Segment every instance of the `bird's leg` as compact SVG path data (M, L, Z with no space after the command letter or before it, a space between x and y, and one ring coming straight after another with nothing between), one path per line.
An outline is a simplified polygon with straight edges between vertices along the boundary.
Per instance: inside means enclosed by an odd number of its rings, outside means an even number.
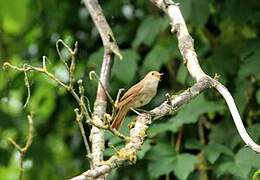
M142 112L142 113L146 113L148 114L151 113L148 111L143 109L136 108L136 109L130 109L133 110L135 113L137 113L138 115L141 115L141 113L140 112ZM138 111L139 111L139 112ZM137 112L138 112L138 113Z
M142 114L133 108L131 106L129 109L136 113L136 114L140 116Z

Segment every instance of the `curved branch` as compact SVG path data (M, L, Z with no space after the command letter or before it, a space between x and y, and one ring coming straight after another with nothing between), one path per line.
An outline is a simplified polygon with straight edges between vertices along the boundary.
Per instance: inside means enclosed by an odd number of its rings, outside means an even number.
M136 162L136 153L140 150L146 135L146 131L153 120L155 120L168 114L175 110L195 97L202 91L212 87L216 88L223 97L227 103L239 133L242 138L247 145L256 152L260 152L260 148L250 137L247 133L243 124L232 96L229 92L220 82L204 73L200 66L194 49L192 36L190 36L178 5L170 0L149 0L154 4L168 14L171 20L172 32L176 32L180 51L184 59L184 62L189 72L196 82L191 88L176 96L171 96L170 98L154 109L137 117L134 128L130 130L130 139L123 148L118 151L106 161L96 168L89 170L76 177L72 178L72 180L82 180L96 178L101 176L111 171L112 169L122 165L126 160L131 164Z
M217 84L215 87L218 91L223 97L225 99L230 111L237 129L241 137L247 146L248 146L254 151L259 153L260 151L260 146L253 141L247 132L244 126L235 103L233 98L229 91L227 90L225 86L224 87L221 83L217 83Z
M159 119L159 118L169 114L173 111L176 110L184 104L189 102L195 97L202 91L209 88L213 87L214 85L210 79L206 77L201 79L190 88L180 94L176 96L175 95L171 96L168 100L164 101L161 105L155 108L148 113L144 113L136 118L136 122L134 128L130 130L130 139L123 148L118 151L111 157L106 161L99 166L93 169L87 171L76 177L72 178L72 180L84 180L94 178L96 178L109 172L113 169L122 165L126 161L130 164L134 164L137 158L136 155L139 150L140 150L146 136L146 132L153 120Z
M190 36L185 22L178 5L170 0L149 0L154 4L161 9L170 17L172 29L171 31L176 33L180 51L184 59L184 63L186 64L188 70L191 75L197 82L204 77L210 77L204 73L200 66L194 49L192 36ZM232 115L234 122L239 133L245 144L249 147L256 152L260 153L260 146L253 141L247 133L240 116L232 96L224 85L214 79L210 78L213 83L214 81L215 87L225 100Z
M97 0L83 0L85 5L87 8L88 9L93 21L94 21L95 25L98 30L100 35L105 49L107 48L108 49L115 54L118 55L121 60L122 58L122 56L119 50L117 43L115 39L112 31L108 23L107 22L105 17L102 12L102 9L99 4Z

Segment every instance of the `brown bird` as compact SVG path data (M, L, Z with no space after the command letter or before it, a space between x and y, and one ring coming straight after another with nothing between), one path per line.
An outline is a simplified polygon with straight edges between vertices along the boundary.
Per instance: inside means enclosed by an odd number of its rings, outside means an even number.
M154 96L156 95L157 91L158 84L161 78L162 74L156 71L151 71L138 83L131 87L122 97L119 101L117 105L118 107L118 111L113 122L112 121L111 127L118 130L122 122L130 108L137 108L145 105L149 103Z

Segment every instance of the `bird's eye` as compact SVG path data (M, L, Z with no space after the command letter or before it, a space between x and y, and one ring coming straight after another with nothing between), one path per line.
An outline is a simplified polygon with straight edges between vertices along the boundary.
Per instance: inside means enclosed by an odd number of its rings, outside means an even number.
M151 74L154 75L154 73Z

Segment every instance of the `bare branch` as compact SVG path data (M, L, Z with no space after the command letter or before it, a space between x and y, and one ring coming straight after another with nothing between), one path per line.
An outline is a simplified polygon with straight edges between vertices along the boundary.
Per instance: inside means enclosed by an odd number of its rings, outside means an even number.
M64 42L62 40L58 40L56 44L56 47L61 60L66 67L69 73L69 85L68 85L64 83L55 76L55 75L48 71L46 64L46 60L48 60L46 56L43 56L42 67L36 67L26 64L24 64L22 68L18 67L7 62L4 63L3 66L4 69L11 68L11 69L24 72L25 76L25 84L28 90L28 95L26 103L27 104L29 100L30 96L30 89L27 74L27 72L39 72L44 74L55 81L69 92L70 92L75 99L78 104L80 108L80 114L84 116L87 121L90 121L91 118L88 110L89 108L89 104L85 105L85 100L86 98L84 94L84 88L82 84L82 80L78 81L79 88L79 92L80 96L75 92L73 85L75 66L75 55L78 49L78 43L76 42L73 50ZM62 58L58 45L60 42L70 53L71 58L70 67ZM87 156L90 157L91 155L90 147L87 138L85 138L85 132L81 121L77 121L79 125L83 139L87 152ZM10 141L15 145L14 141ZM90 165L92 165L91 162Z
M106 20L105 16L103 14L102 9L99 4L97 0L83 0L85 5L87 8L88 9L93 21L94 21L95 25L98 30L100 35L105 49L107 49L115 54L121 59L122 59L122 56L120 52L115 39L112 31L109 25Z
M82 113L79 113L79 109L77 107L74 111L76 115L76 122L77 122L82 136L86 150L86 152L91 152L91 151L86 135L83 124L82 125L82 120L83 116ZM87 154L87 156L91 161L91 154ZM90 160L90 167L92 167L92 163Z
M177 4L170 0L149 0L154 4L163 11L170 17L172 29L171 31L176 33L180 51L184 59L184 63L186 64L188 70L191 75L197 82L204 77L208 77L208 75L204 73L199 64L194 48L193 44L193 40L188 31L186 24L179 8L178 4ZM215 85L214 86L218 92L222 95L226 102L230 111L239 134L243 140L246 145L256 152L260 153L260 146L253 141L248 134L244 126L233 98L225 86L224 87L221 83L214 79L210 78Z
M24 109L26 107L30 99L31 94L29 81L28 78L27 73L28 72L24 71L24 79L25 85L27 88L27 97L26 101L24 105Z
M176 110L181 106L186 103L190 101L195 97L202 91L213 86L209 78L205 77L207 78L203 78L198 82L193 85L193 86L182 93L178 95L174 95L170 97L159 106L155 108L148 113L144 113L137 117L135 125L130 131L130 137L129 142L127 142L125 146L114 154L114 155L97 167L89 170L76 177L72 178L72 180L84 180L98 177L103 175L109 172L113 169L120 166L125 162L131 164L135 163L137 157L136 156L137 152L140 150L146 136L146 132L148 128L152 121L169 114Z
M28 150L32 143L33 137L33 130L34 132L33 123L33 116L31 111L30 115L27 116L28 120L28 126L29 124L27 138L26 143L24 147L22 147L19 145L11 138L7 139L9 140L11 144L13 144L15 148L19 151L20 155L19 164L20 168L19 179L22 180L23 178L24 171L23 162L25 156Z
M91 131L92 143L92 159L94 167L94 168L99 166L103 160L104 143L104 134L103 130L98 128L95 126L93 126ZM103 124L102 120L105 114L107 105L107 99L106 94L100 83L99 84L97 90L95 103L94 104L94 109L92 119L93 122L98 125L103 125ZM112 59L111 55L110 50L105 49L105 53L103 59L101 70L100 80L104 87L105 88L107 89L108 85L108 81L110 73Z
M107 97L106 93L103 89L108 89L108 82L110 74L111 67L112 61L112 53L117 54L121 60L122 56L121 55L112 31L106 20L105 16L103 15L102 10L97 0L83 0L85 5L89 11L93 21L94 21L95 25L98 30L102 40L104 48L104 53L100 76L100 82L97 89L96 98L94 105L94 109L92 119L93 123L99 125L103 125L102 119L105 115L107 104ZM99 166L103 160L104 142L104 135L103 130L93 126L91 131L92 143L92 159L94 168ZM105 180L105 177L100 178Z

